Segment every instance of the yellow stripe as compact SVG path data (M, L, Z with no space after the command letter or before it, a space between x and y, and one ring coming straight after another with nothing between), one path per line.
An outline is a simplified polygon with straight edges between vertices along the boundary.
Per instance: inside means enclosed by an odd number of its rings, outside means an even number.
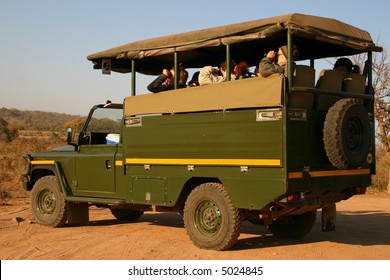
M54 166L55 162L54 160L35 160L30 162L32 163L30 164L35 165L46 165L51 164L49 165L53 164Z
M278 159L183 159L179 159L171 158L173 159L165 158L126 158L126 164L144 164L167 165L214 165L237 166L280 166L282 162Z
M307 173L312 177L319 177L338 176L359 175L365 175L370 174L370 170L368 169L356 169L352 170L339 170L319 171L311 171ZM290 172L288 175L289 179L294 179L301 178L303 177L302 172Z
M116 160L115 162L115 166L122 166L123 164L123 162L119 160Z

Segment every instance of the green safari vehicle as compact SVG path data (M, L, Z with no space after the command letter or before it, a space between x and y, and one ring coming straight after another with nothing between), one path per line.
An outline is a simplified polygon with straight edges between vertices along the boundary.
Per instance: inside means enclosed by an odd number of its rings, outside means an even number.
M23 174L24 188L31 192L31 207L33 215L38 223L52 227L60 227L67 223L87 223L89 206L107 207L118 220L133 221L139 219L145 211L173 211L182 214L188 236L197 247L222 251L231 248L239 238L241 223L245 219L253 223L266 226L273 235L288 238L300 238L309 233L315 223L317 210L321 209L322 231L335 230L336 203L365 192L375 171L375 150L372 78L372 52L381 51L381 47L375 45L367 32L334 19L298 14L289 14L280 16L138 41L87 56L97 70L131 73L131 94L119 104L109 102L92 107L84 126L76 141L72 141L72 130L68 131L68 146L25 155L26 169ZM233 69L230 61L247 61L250 66L257 66L265 52L287 44L288 54L288 74L266 77L253 77L203 86L180 88L176 77L175 89L154 94L135 94L136 73L156 76L165 68L174 66L177 71L181 63L188 69L198 69L206 65L217 66L223 60L228 61L228 78ZM347 74L327 68L316 75L314 65L321 58L356 55L367 53L367 76L358 73ZM299 49L299 58L292 62L293 46Z

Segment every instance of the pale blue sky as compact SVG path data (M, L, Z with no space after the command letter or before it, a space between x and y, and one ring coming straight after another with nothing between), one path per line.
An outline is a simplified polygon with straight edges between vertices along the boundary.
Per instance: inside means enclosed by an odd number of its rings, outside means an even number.
M390 39L389 14L390 3L386 0L355 1L330 0L326 1L300 0L257 1L253 0L237 1L190 1L180 0L160 1L145 0L141 1L99 0L68 0L64 1L46 0L0 0L0 99L0 107L13 108L25 110L36 110L86 115L92 105L105 102L108 98L114 102L121 102L125 96L130 95L130 74L122 74L102 75L100 71L92 69L92 63L86 59L87 55L129 42L165 35L257 19L292 13L301 13L335 18L370 32L374 42L380 36L380 45L387 47ZM155 78L151 76L137 80L137 92L146 92L146 85Z

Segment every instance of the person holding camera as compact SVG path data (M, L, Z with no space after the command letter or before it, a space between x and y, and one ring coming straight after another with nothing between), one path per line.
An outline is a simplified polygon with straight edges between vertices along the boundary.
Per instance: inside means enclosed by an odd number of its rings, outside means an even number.
M219 65L221 66L217 69L212 66L206 66L202 68L199 74L198 81L200 86L212 84L216 83L220 83L226 80L226 73L227 65L226 61L224 61Z
M153 81L147 86L147 88L150 92L157 93L163 91L170 90L174 89L174 76L175 72L173 66L170 70L164 69L163 70L161 74ZM179 84L179 88L186 87L186 82L188 78L188 73L184 68L182 64L180 64L180 69Z
M287 46L285 45L286 46L279 47L278 50L273 50L269 51L265 57L261 60L259 64L258 73L263 77L267 77L273 74L282 74L287 75ZM297 58L298 56L298 50L296 46L294 44L293 54L293 58Z
M223 82L227 80L227 62L223 61L220 65L219 69L216 69L211 66L207 66L203 67L199 74L198 80L200 85L206 85L215 83L219 83ZM231 74L231 80L239 79L240 78L244 78L247 72L249 66L246 61L242 61L236 65L234 61L232 61L233 70Z

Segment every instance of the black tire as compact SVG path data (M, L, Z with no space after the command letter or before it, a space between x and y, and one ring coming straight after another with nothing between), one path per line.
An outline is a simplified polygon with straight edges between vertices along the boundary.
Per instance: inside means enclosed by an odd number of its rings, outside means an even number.
M135 221L141 217L144 213L143 211L127 209L111 209L110 208L111 212L116 219L126 221Z
M356 168L360 167L366 162L370 147L371 137L370 128L370 124L367 112L364 106L354 99L347 98L339 100L329 110L326 116L323 133L323 138L326 154L332 165L339 169Z
M205 249L221 250L225 250L234 245L240 235L241 221L240 211L234 207L227 193L221 184L217 183L204 183L195 188L189 195L185 204L184 213L184 224L188 235L191 240L197 247Z
M40 224L51 227L61 227L66 223L67 219L67 203L63 194L60 190L56 176L44 176L37 181L34 185L31 192L31 207L32 213L36 221Z
M312 211L302 214L283 217L273 221L273 223L267 226L270 232L274 234L275 236L280 237L292 239L299 239L303 237L309 233L312 229L315 223L316 217L316 211Z

